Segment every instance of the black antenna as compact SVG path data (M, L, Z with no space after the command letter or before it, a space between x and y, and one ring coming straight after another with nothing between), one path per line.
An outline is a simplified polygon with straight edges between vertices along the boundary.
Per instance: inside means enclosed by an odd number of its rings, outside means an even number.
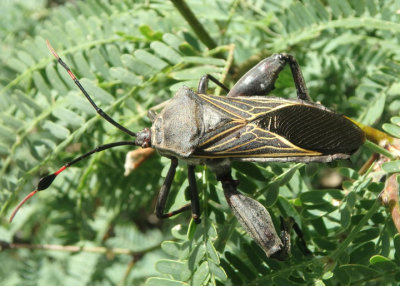
M79 81L68 66L59 56L53 48L48 40L46 40L46 43L49 49L54 56L61 65L68 73L74 82L85 96L94 108L98 114L110 123L122 131L134 137L137 137L136 133L129 130L115 121L100 108L96 105L87 92L83 87Z
M26 196L17 206L11 215L9 221L11 223L16 214L23 204L27 201L34 195L38 192L47 189L58 175L70 166L91 155L98 152L111 148L119 146L129 145L134 146L141 146L136 143L132 141L119 141L121 142L116 142L99 146L92 150L80 156L69 162L53 173L40 179L36 189ZM110 123L122 131L134 137L138 137L136 133L129 130L115 121L94 103L90 96L84 88L68 66L59 56L53 48L48 40L46 40L47 45L49 49L54 56L64 69L67 71L71 78L91 104L94 108L98 114Z
M52 183L57 176L59 174L70 166L91 155L98 152L111 148L119 146L123 146L127 145L138 146L132 141L120 141L99 146L92 150L82 155L67 163L58 170L51 174L40 179L36 189L26 196L17 206L10 217L9 222L11 223L16 214L22 205L28 200L35 194L40 191L47 189Z

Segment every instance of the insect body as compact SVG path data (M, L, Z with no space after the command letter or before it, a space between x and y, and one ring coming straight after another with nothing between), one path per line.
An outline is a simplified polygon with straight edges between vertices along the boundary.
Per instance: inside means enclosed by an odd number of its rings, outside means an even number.
M231 177L230 162L234 160L240 161L263 162L327 162L337 159L346 159L362 145L365 139L364 132L355 124L347 118L328 109L322 105L311 102L296 61L289 55L275 55L266 59L251 70L233 87L226 97L205 94L209 76L203 77L199 85L199 94L186 87L182 87L162 111L153 120L152 128L138 133L136 144L154 147L162 155L171 158L171 165L165 182L160 192L156 211L157 217L166 218L191 208L193 219L198 223L200 214L198 198L194 175L193 165L206 164L216 173L217 179L221 181L227 200L238 220L251 236L260 244L267 254L284 259L290 246L285 230L279 238L275 231L270 216L264 207L256 201L241 194L236 191L237 182ZM189 182L191 190L191 203L173 212L164 213L164 208L177 164L176 158L188 162ZM298 99L285 99L273 97L258 96L252 93L261 94L270 90L282 67L286 62L290 64L297 89ZM248 90L240 86L244 82L250 83ZM262 86L261 91L250 84ZM240 90L240 95L232 93L236 90ZM269 71L268 67L274 69L275 73Z
M156 207L156 215L160 218L167 218L190 209L195 223L200 223L200 212L198 195L194 171L196 165L207 164L221 183L228 203L244 228L257 242L270 257L285 258L290 245L290 239L285 231L278 237L268 211L258 202L239 193L236 188L238 183L232 178L230 164L232 160L259 162L327 162L337 159L346 159L363 144L365 135L361 129L351 120L328 109L320 104L311 102L298 63L291 55L279 54L266 58L245 74L230 90L211 75L206 75L201 78L197 93L186 87L182 87L159 114L152 115L153 126L136 133L128 130L114 121L95 104L68 67L48 44L50 49L59 62L66 70L99 114L113 125L136 138L135 142L129 141L117 142L101 146L71 161L54 173L41 179L37 188L23 200L14 212L12 218L21 205L36 192L47 188L59 173L71 165L96 152L122 145L133 145L145 148L154 148L162 155L171 159L171 165L159 194ZM165 213L165 206L179 160L186 161L188 168L188 176L191 198L191 202L174 211ZM297 92L297 99L286 99L264 96L272 90L280 72L286 64L290 66ZM206 94L209 79L229 93L225 97Z
M329 110L322 105L300 100L293 100L271 97L256 96L231 98L202 94L198 94L183 86L171 101L155 119L151 131L151 146L159 151L163 156L173 156L190 161L197 161L202 164L214 158L227 158L231 160L254 161L264 162L269 161L312 161L325 162L333 159L346 158L357 149L363 141L363 133L356 125L344 117Z

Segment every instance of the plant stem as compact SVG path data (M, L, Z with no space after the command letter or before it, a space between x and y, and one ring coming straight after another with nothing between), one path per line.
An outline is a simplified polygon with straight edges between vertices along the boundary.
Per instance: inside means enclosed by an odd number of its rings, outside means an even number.
M134 256L141 255L154 249L160 247L158 246L136 252L129 249L119 248L96 247L67 245L65 246L61 245L43 244L42 245L38 244L11 243L9 243L4 241L0 241L0 251L8 249L36 249L57 251L72 252L87 252L96 253L119 254L132 255Z
M127 282L127 278L128 280L129 275L133 268L136 263L136 260L134 259L132 260L131 260L124 274L123 278L118 285L119 286L128 285L126 284Z
M395 159L395 156L389 151L381 147L373 142L369 140L366 140L364 144L364 146L371 150L372 151L378 153L387 157L391 159Z
M341 254L356 237L359 233L363 227L372 216L374 214L375 214L378 209L381 205L381 203L379 199L377 199L367 213L363 215L363 217L359 223L354 227L347 237L339 246L330 256L331 257L333 261L338 261L337 260Z
M198 37L202 43L206 45L209 49L213 49L217 47L216 43L214 41L194 14L188 6L184 0L170 0L173 4L188 23Z

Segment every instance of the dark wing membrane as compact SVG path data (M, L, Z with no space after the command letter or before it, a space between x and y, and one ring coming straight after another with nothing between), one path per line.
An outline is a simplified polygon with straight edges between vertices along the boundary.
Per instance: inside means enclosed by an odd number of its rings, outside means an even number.
M219 142L230 135L236 132L240 132L240 130L247 124L242 120L235 120L237 119L229 121L223 122L221 122L221 125L214 129L210 130L203 135L199 141L199 144L197 148L200 147L202 148L200 149L204 149L215 144Z
M250 123L245 125L244 125L228 135L213 141L213 144L202 148L202 147L196 149L192 156L195 157L219 158L230 157L282 157L313 156L321 155L321 153L300 148L279 135L263 129L259 127L256 123Z
M357 150L364 141L364 132L349 120L340 115L328 110L320 105L300 101L275 98L262 98L258 97L246 98L234 98L220 97L199 94L205 103L211 105L225 116L220 125L204 135L192 156L210 158L239 157L262 157L267 158L317 156L340 154L350 154Z
M292 105L270 113L258 121L258 126L263 129L267 129L271 132L278 134L297 146L302 148L319 152L325 155L336 154L340 153L347 154L351 154L357 150L363 143L365 139L365 135L363 131L351 121L339 114L326 110L307 105Z
M207 95L201 94L197 95L207 103L211 105L218 110L224 113L233 120L239 120L247 122L250 122L261 116L287 106L296 105L302 103L292 100L288 100L279 98L269 97L258 97L254 96L250 98L237 97L231 98L219 96Z

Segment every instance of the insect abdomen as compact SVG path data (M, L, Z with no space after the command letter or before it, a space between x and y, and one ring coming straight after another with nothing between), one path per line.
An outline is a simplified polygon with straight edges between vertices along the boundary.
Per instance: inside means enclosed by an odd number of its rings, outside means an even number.
M356 151L364 143L365 136L361 129L349 120L341 115L329 111L306 105L292 105L278 109L270 113L259 121L257 125L263 129L268 130L285 138L293 144L304 149L320 152L325 155L341 153L350 154Z

